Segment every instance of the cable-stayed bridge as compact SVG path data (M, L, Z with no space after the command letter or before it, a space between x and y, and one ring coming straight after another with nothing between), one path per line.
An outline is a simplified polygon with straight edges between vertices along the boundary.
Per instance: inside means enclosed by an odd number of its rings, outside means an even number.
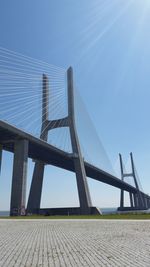
M2 159L2 150L13 152L14 156L11 197L10 212L11 215L21 215L26 213L39 213L44 173L45 164L53 165L70 171L75 172L79 198L80 208L68 208L68 212L84 214L98 213L97 209L93 207L87 180L88 177L121 189L120 210L129 209L143 210L150 208L150 197L141 190L138 184L132 154L131 155L132 173L124 173L123 162L120 154L121 176L121 180L109 172L89 162L83 156L77 129L76 122L74 99L74 91L73 69L70 67L67 71L67 76L65 70L61 69L2 48L0 48L0 131L0 159ZM34 168L30 191L27 206L25 206L26 198L27 164L28 157L34 160ZM124 208L124 191L130 192L129 193L131 207ZM126 183L124 178L128 176L133 177L135 186ZM85 136L89 133L85 130ZM62 212L60 208L56 212Z

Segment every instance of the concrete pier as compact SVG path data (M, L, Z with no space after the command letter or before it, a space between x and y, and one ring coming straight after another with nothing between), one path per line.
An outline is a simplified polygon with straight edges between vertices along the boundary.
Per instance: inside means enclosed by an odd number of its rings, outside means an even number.
M27 170L28 150L28 141L26 140L16 140L14 146L14 152L13 171L12 184L11 195L10 214L11 216L16 215L24 215L25 213L26 192Z
M43 185L44 169L45 164L42 162L39 161L35 163L33 175L31 186L28 202L27 207L27 213L37 214L39 213L41 198L42 189Z
M134 207L133 200L133 194L130 192L129 191L130 203L132 209Z

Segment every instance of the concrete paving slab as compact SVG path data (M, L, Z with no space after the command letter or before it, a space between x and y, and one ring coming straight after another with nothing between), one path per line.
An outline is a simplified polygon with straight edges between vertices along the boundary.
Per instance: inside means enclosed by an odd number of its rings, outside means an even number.
M99 267L104 266L125 267L129 266L150 267L150 221L105 220L35 220L8 220L2 219L0 222L0 267L29 267L33 266L54 267L61 267L65 266L72 267L81 266L90 267L94 266Z

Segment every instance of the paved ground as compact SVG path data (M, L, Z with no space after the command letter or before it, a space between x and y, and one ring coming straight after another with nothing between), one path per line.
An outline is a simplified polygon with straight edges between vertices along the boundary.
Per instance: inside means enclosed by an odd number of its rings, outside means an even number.
M108 220L110 221L84 220L71 221L55 220L32 220L24 221L0 220L0 266L3 267L24 267L38 266L51 267L71 266L76 267L80 266L91 267L95 266L99 267L104 266L125 267L129 266L150 267L150 221L118 221Z

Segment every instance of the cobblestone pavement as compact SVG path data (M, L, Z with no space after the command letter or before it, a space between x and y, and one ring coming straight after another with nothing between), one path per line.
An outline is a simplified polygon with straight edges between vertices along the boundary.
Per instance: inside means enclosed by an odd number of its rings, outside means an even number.
M20 220L0 220L0 266L3 267L28 267L33 266L56 267L67 266L71 267L82 266L89 267L98 266L96 267L104 266L125 267L129 266L150 267L150 221L135 221L91 220Z

